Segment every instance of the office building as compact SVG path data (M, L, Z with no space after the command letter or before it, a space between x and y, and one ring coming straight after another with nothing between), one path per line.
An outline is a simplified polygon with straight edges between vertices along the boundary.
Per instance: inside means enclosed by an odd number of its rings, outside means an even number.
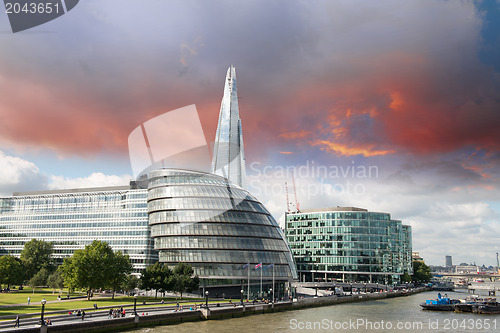
M340 281L385 283L398 282L404 273L412 274L412 264L411 227L403 224L397 220L393 220L388 213L371 212L364 209L352 207L335 207L333 208L304 210L286 214L285 231L292 253L296 263L300 281Z
M446 255L445 258L445 266L449 268L453 267L452 266L452 256Z
M0 197L0 255L10 254L19 257L25 243L34 238L54 243L54 256L60 265L65 257L70 257L77 249L82 249L96 239L108 242L115 251L120 250L125 254L129 255L136 274L149 265L158 260L157 254L153 247L153 243L150 237L147 210L147 189L141 189L135 182L128 186L122 186L65 190L56 190L16 193L9 197Z

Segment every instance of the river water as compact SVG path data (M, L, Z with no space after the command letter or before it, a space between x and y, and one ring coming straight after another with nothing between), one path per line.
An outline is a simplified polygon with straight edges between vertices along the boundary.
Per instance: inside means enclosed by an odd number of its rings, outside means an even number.
M500 332L500 315L480 315L468 313L462 313L431 311L425 311L418 305L428 299L433 299L437 297L437 292L426 292L404 297L354 303L344 304L290 311L257 315L231 319L202 321L140 329L133 332L150 333L178 332L182 333L201 332L225 332L229 333L242 332L392 332ZM448 296L452 298L465 298L467 293L448 292Z

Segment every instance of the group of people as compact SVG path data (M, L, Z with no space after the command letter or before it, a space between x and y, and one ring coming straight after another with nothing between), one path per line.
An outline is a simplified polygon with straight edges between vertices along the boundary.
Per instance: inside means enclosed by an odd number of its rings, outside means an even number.
M108 315L108 319L114 318L125 317L126 312L125 311L122 306L118 309L109 309Z
M84 310L82 309L83 310L78 309L80 310L74 310L69 312L69 315L80 316L83 321L86 314Z

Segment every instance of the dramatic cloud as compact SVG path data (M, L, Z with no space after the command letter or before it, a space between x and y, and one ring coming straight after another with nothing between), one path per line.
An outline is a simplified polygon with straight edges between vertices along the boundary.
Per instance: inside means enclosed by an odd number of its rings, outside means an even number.
M7 155L4 152L0 151L0 195L12 195L13 192L20 191L34 190L43 188L47 186L47 177L40 173L40 171L36 165L31 162L24 160L20 158Z
M93 173L89 176L85 177L71 178L60 176L51 176L50 179L49 189L66 189L83 188L87 188L107 186L125 186L129 184L130 180L132 180L132 176L128 175L117 176L115 175L106 175L102 173L98 172L99 173Z
M109 160L94 170L79 170L79 176L69 172L68 162L50 173L36 168L39 151L47 152L66 161L84 159L89 161L104 156L117 156L115 164L123 167L130 132L145 121L169 111L195 103L207 142L214 140L226 70L232 63L237 69L239 102L248 167L256 161L263 166L299 166L314 160L319 167L377 166L378 177L362 177L358 174L296 175L298 199L307 208L347 205L388 212L414 226L414 248L437 264L446 253L480 258L487 249L473 242L483 236L488 245L500 226L498 215L500 165L500 75L499 8L480 1L406 1L403 7L398 0L366 1L148 1L147 7L130 0L87 0L66 15L26 34L0 34L2 49L0 56L0 148L20 156L2 156L2 165L10 165L1 176L0 191L7 193L23 189L78 187L128 182L128 176L106 176L92 171L109 169ZM268 177L249 167L252 189L278 219L285 209L284 176ZM0 15L0 29L9 30L6 15ZM463 242L464 249L450 250L452 240ZM469 220L471 229L467 235L460 233ZM442 236L450 241L431 248ZM121 174L129 172L122 169L108 173Z

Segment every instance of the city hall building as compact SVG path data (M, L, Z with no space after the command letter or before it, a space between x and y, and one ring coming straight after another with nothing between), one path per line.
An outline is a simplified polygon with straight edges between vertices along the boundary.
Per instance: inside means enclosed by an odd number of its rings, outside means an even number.
M365 209L350 207L335 207L333 208L303 210L286 214L285 233L296 263L300 281L329 281L388 283L399 282L401 277L405 273L412 274L412 242L411 227L403 224L398 220L392 220L389 213L371 212Z

